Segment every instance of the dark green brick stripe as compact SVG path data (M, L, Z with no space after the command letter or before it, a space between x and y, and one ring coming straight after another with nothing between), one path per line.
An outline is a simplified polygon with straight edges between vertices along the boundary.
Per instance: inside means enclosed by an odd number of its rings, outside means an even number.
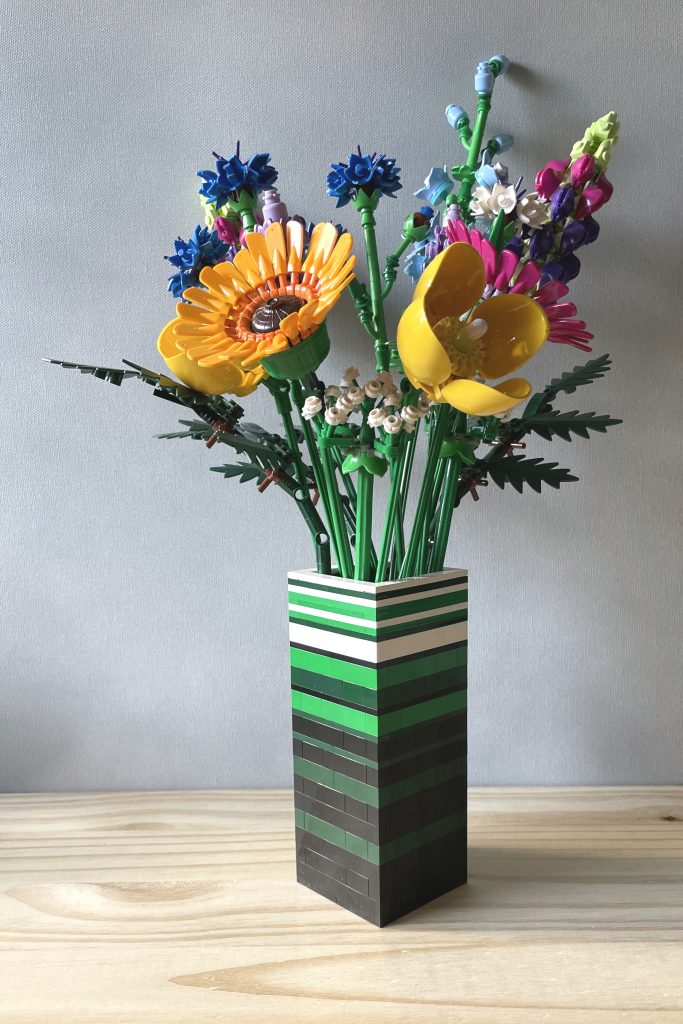
M465 689L424 701L396 711L384 712L379 716L375 713L353 709L326 699L292 690L292 708L296 713L312 716L324 721L373 737L383 736L451 714L466 707L467 691Z
M385 606L359 604L342 602L329 597L306 595L295 593L289 593L289 604L313 611L338 613L372 622L380 622L391 619L417 614L436 609L450 607L456 608L468 602L467 588L455 591Z
M327 632L379 641L418 634L444 626L455 624L467 620L467 608L460 611L454 611L418 620L413 624L405 623L385 627L368 625L364 626L340 622L326 618L319 614L290 611L288 621L323 629Z
M379 690L359 686L353 683L293 667L291 671L292 686L297 690L332 699L352 707L370 710L376 713L397 709L420 700L424 700L449 690L456 691L467 684L467 670L465 666L454 668L403 683L399 683Z
M449 815L427 826L381 846L359 838L339 827L324 821L300 809L295 809L295 822L298 827L333 844L338 847L374 864L384 864L402 855L416 850L434 840L456 832L466 825L466 816L464 811Z
M447 741L466 732L466 710L462 709L426 723L388 736L372 737L361 733L357 734L348 728L344 729L310 715L292 712L293 728L304 736L309 743L322 740L337 747L349 756L355 754L373 760L377 766L389 759L400 759L423 750L425 746Z
M331 790L350 796L372 807L385 808L405 797L427 790L433 786L462 775L466 772L466 756L452 760L444 764L427 769L389 785L375 786L367 784L326 767L294 756L294 770L295 774L324 786Z
M301 645L290 645L290 661L292 666L374 689L390 686L450 668L467 664L467 642L463 640L431 652L423 652L375 664L328 653Z
M426 742L421 746L390 758L383 758L379 773L379 782L391 782L418 772L428 762L434 765L465 753L467 745L467 733L454 730L453 734L444 739L434 742ZM377 759L354 752L319 738L294 729L293 734L294 754L341 771L343 767L336 768L331 758L340 758L375 770L377 775L378 765ZM303 750L304 745L310 751L312 747L319 752L319 756L314 759Z
M349 588L331 585L327 583L321 584L307 580L290 579L288 583L289 587L294 586L311 591L325 594L334 593L352 597L359 600L364 600L373 605L400 596L412 596L465 583L469 580L466 574L462 574L439 580L433 579L411 587L395 588L374 592L364 592Z

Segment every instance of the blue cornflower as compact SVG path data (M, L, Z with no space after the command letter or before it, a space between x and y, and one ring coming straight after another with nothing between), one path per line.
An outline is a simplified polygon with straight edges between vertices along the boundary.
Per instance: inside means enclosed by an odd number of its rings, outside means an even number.
M203 179L204 184L200 188L199 193L219 209L238 194L242 188L254 195L271 187L277 179L278 173L269 162L271 156L267 153L258 153L249 158L246 162L241 160L239 142L235 154L227 159L216 153L212 153L216 162L216 170L197 171L198 176Z
M327 193L337 199L337 208L346 205L357 196L360 189L371 195L376 191L393 198L401 186L395 159L382 155L363 154L359 146L358 152L350 155L348 163L333 163L327 178Z
M200 271L206 266L212 266L228 258L230 247L220 240L216 231L211 231L205 226L197 225L189 239L185 241L180 237L174 241L174 255L165 257L178 271L169 278L168 290L178 299L186 288L198 284Z

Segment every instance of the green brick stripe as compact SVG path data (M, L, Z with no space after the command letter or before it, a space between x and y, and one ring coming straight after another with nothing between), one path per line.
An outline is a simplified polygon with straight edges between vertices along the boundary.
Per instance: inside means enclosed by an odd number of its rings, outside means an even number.
M406 623L390 626L377 626L343 622L327 618L320 614L299 610L290 609L289 618L290 623L298 623L338 634L376 641L388 640L411 635L416 635L443 626L451 625L467 620L467 608L461 610L445 612L416 621L413 625Z
M422 597L452 587L467 584L467 573L460 571L450 571L432 577L429 581L416 579L412 581L408 580L397 583L386 583L373 586L359 585L353 581L337 580L331 586L327 578L324 584L309 578L302 579L296 574L290 574L288 586L303 589L313 594L334 594L352 598L357 601L375 605L401 597Z
M354 762L375 769L379 767L377 758L370 758L350 751L343 747L332 744L294 729L293 739ZM447 739L425 744L416 748L411 748L392 758L382 758L381 767L387 769L425 754L435 754L441 749L466 738L466 732L456 732Z
M380 663L375 666L336 656L320 653L295 646L290 646L290 663L293 668L297 668L372 689L379 689L410 681L448 669L467 665L467 646L465 641L455 646L428 653L421 653L401 660L397 663Z
M449 763L423 771L398 782L378 787L365 783L295 755L294 760L295 774L376 808L384 808L401 799L427 789L439 783L462 776L466 771L466 757L457 758Z
M416 679L403 682L378 690L374 689L298 668L292 667L291 672L292 687L297 690L332 699L343 704L376 713L387 711L436 696L446 691L455 691L466 686L467 676L466 666L460 666Z
M462 606L467 603L468 595L467 587L453 591L431 594L426 597L389 605L370 604L366 601L339 601L334 598L320 595L302 594L289 589L289 603L310 611L331 612L371 622L378 622L420 614L431 610Z
M297 826L375 865L384 864L400 856L418 849L437 839L453 833L464 827L466 823L465 811L458 812L381 846L362 839L300 809L295 809L295 822Z
M292 710L300 714L315 717L319 720L344 728L349 728L357 734L375 737L385 736L400 730L451 714L466 707L467 693L465 689L424 701L406 708L380 714L357 710L338 704L331 700L292 690Z

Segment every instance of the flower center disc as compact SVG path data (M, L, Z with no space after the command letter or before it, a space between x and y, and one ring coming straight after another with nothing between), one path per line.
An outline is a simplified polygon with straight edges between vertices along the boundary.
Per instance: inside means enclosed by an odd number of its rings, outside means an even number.
M453 373L459 377L473 377L484 354L484 345L481 338L472 338L465 329L467 325L455 317L444 317L433 328L435 334L441 343L450 360Z
M254 312L251 319L251 330L255 333L264 334L276 331L281 321L291 314L299 310L305 303L300 297L292 295L286 295L271 298L258 307Z

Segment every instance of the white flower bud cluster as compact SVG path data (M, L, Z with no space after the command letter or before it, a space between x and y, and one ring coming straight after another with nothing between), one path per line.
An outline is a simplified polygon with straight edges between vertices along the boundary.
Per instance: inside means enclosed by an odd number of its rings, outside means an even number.
M316 396L308 396L305 401L302 410L303 419L310 420L322 410L323 406L322 400Z
M421 395L416 405L408 405L401 407L401 397L398 391L390 392L386 395L382 404L371 411L368 416L368 425L375 428L381 428L390 435L398 434L402 429L407 433L414 432L417 422L429 413L430 403L425 395Z

